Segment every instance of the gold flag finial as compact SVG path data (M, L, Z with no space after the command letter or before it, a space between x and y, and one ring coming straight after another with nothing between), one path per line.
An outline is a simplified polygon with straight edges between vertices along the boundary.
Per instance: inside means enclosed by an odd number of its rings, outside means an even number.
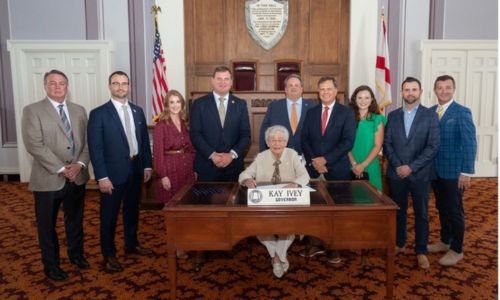
M151 11L152 14L157 15L159 13L161 13L161 7L157 5L153 5L155 6L152 6Z

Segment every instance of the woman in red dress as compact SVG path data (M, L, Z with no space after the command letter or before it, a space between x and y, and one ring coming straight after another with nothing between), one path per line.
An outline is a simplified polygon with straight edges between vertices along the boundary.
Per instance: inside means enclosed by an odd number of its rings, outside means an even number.
M193 170L193 162L195 154L195 149L190 140L188 129L188 121L186 109L186 103L184 98L177 90L170 90L164 98L164 111L159 115L159 120L154 129L153 137L154 167L158 177L158 181L157 200L162 203L167 203L184 185L195 181L195 174Z

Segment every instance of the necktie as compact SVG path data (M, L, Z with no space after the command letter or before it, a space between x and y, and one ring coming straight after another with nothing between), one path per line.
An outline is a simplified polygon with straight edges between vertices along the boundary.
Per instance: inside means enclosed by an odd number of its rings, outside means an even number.
M443 106L439 106L438 111L437 109L438 119L440 120L443 114L444 110Z
M72 153L74 154L74 142L73 135L72 131L71 126L64 110L64 106L65 105L62 104L58 105L59 111L60 116L63 124L64 130L71 148Z
M129 146L129 153L131 157L136 153L134 148L133 141L133 137L131 128L131 124L130 117L128 111L128 106L126 105L122 105L123 113L124 113L125 131L126 135L128 144Z
M291 114L290 123L293 135L294 134L295 134L297 128L298 122L297 111L296 107L296 103L293 103L291 109Z
M281 178L279 168L279 164L280 166L281 162L280 160L276 160L273 164L275 168L272 176L272 180L271 180L273 184L276 184L281 183Z
M324 106L324 110L322 116L321 123L322 135L326 134L325 133L328 117L328 112L329 108L328 106Z
M225 99L224 97L220 97L219 100L220 102L218 112L219 110L219 115L221 122L222 127L224 127L225 115L225 110L224 103Z

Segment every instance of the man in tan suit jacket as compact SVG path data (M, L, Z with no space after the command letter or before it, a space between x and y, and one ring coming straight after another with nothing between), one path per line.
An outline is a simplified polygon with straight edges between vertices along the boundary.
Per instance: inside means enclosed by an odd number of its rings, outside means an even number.
M89 159L86 137L87 115L84 108L67 100L68 80L63 72L56 70L51 70L44 75L44 88L47 94L46 98L40 101L29 105L24 108L22 118L22 135L26 149L33 157L32 168L29 185L29 190L33 191L35 200L35 212L40 248L46 276L54 281L61 281L68 278L67 273L60 269L59 245L55 228L59 206L63 203L64 215L64 223L67 240L67 252L71 263L82 269L89 268L89 262L84 258L83 243L83 228L82 224L84 207L85 185L89 178L88 169Z

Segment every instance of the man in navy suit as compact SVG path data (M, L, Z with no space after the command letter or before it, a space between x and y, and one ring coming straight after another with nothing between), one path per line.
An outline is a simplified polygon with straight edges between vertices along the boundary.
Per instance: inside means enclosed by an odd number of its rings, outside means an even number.
M351 150L354 143L356 127L355 115L353 110L337 102L336 98L338 90L338 85L336 79L330 76L323 76L318 82L319 96L321 104L309 109L305 118L302 130L302 147L306 162L306 167L311 178L317 178L325 180L350 180L350 165L347 153ZM322 245L322 241L313 237L309 237L312 245L308 253L301 253L301 256L307 256L311 257L324 252ZM341 260L337 251L331 251L329 255L328 262L333 263L339 263Z
M428 196L429 184L432 174L433 160L439 148L439 126L436 113L420 104L420 98L422 91L420 82L416 78L408 77L402 83L401 95L404 101L404 106L390 113L386 127L384 143L384 153L388 160L387 176L389 180L392 198L400 208L397 213L396 253L402 252L407 238L407 232L406 227L408 194L411 192L415 217L415 231L416 241L415 250L419 267L426 269L430 266L427 256L428 228Z
M195 100L190 113L190 134L192 142L196 149L196 154L194 162L194 170L198 173L198 181L237 181L239 174L243 171L244 157L250 141L250 127L247 106L246 102L229 93L232 86L232 74L229 68L220 65L214 70L211 80L213 92Z
M428 246L428 252L447 252L439 261L440 265L449 266L454 265L463 258L463 244L465 225L462 198L464 190L470 186L470 178L474 173L475 156L477 151L476 132L470 109L457 103L453 98L455 91L455 80L450 75L444 75L437 78L434 85L434 91L438 99L438 104L430 108L438 114L440 133L440 147L435 160L436 178L431 182L436 200L436 206L439 212L441 226L440 241Z
M316 105L315 101L304 99L302 98L303 88L303 82L301 78L298 74L291 74L284 80L286 99L281 99L273 102L269 105L260 129L259 144L260 151L263 151L267 149L267 145L265 139L265 131L270 127L276 125L281 125L285 127L290 134L287 147L295 150L300 155L303 153L301 143L301 133L307 111Z
M129 79L127 74L121 71L116 71L109 76L109 89L111 93L111 100L90 112L88 127L88 144L95 177L98 182L100 193L100 234L101 250L104 257L104 269L113 272L121 272L123 268L116 258L115 231L120 205L123 201L122 207L125 247L125 254L151 255L152 251L139 245L137 237L139 214L139 201L142 181L146 182L151 178L152 170L152 160L146 120L142 109L130 102L127 98L129 91Z
M302 131L302 147L306 162L306 166L311 178L317 178L321 176L328 180L350 180L350 165L348 157L348 153L352 148L355 138L356 124L354 112L349 108L337 102L336 98L338 90L337 89L338 84L334 77L324 76L318 81L319 95L322 105L318 105L308 110L304 123Z

